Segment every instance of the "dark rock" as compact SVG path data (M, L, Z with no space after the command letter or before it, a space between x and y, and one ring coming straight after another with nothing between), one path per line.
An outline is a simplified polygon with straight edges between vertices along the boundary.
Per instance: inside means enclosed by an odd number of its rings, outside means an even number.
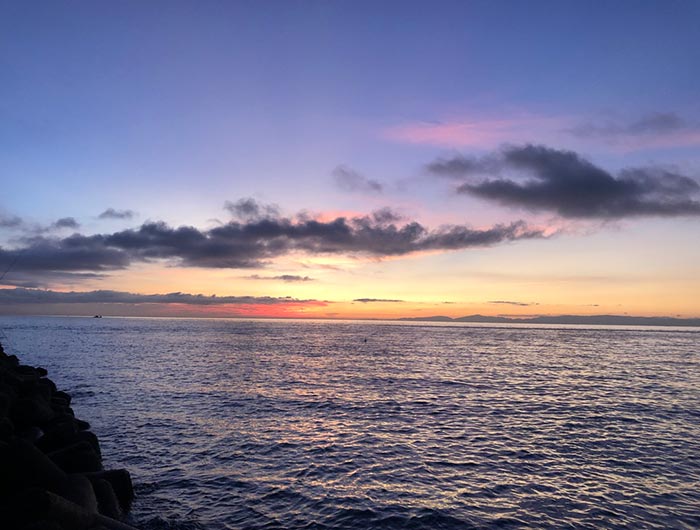
M44 433L42 429L36 426L32 425L33 426L25 427L20 430L16 432L17 437L36 445L37 440L38 440L42 437Z
M52 395L56 393L58 391L56 386L54 382L51 380L47 378L42 378L37 381L37 384L44 385L42 386L47 386L50 390Z
M57 393L54 393L54 395L50 397L50 400L52 405L56 405L59 407L69 407L70 403L69 401L64 398L57 395Z
M8 416L10 409L11 403L11 399L7 394L0 392L0 417L4 417Z
M86 530L91 526L94 520L92 514L71 502L53 493L37 488L23 490L16 498L13 507L15 521L23 521L27 524L43 521L52 521L57 523L65 529L76 530Z
M5 417L0 417L0 440L8 441L15 433L15 429L13 424L9 418Z
M104 479L97 479L92 481L92 485L97 499L99 513L118 520L123 516L118 499L110 483Z
M67 401L67 404L70 405L72 400L71 396L65 392L61 391L58 391L54 392L53 397L61 398Z
M41 426L51 421L56 416L56 412L44 402L39 399L19 398L12 405L10 412L10 417L15 425L19 428L36 425Z
M88 430L90 429L90 425L91 424L86 421L75 418L77 419L74 420L78 430Z
M0 445L0 467L3 471L0 475L0 495L5 496L22 489L38 487L58 492L66 481L66 473L59 468L55 463L31 443L15 438L9 443Z
M88 442L95 452L100 458L102 457L98 439L96 435L89 431L80 431L76 436L77 441L83 441Z
M86 473L85 476L94 482L103 479L109 482L115 492L121 508L124 513L129 511L134 498L134 491L133 486L129 472L125 469L119 469L117 470L110 470L97 473Z
M16 356L6 354L0 344L0 530L135 530L118 520L130 509L134 496L130 475L126 470L103 471L99 442L95 434L89 431L90 423L74 418L70 395L57 389L53 381L48 379L46 368L21 365Z
M14 368L15 374L21 378L26 381L36 381L41 377L35 368L27 365L19 365Z
M102 471L101 459L92 447L90 443L85 441L80 441L46 454L60 469L67 473L80 473Z
M92 513L97 513L98 507L98 501L92 483L84 475L76 474L69 474L60 491L56 492L62 497L74 503Z
M19 366L19 360L16 355L8 355L5 360L7 361L10 366Z
M45 403L50 404L52 397L52 391L50 387L44 383L41 382L46 380L37 379L30 381L24 381L19 388L19 393L20 397L31 399L39 399Z
M31 523L22 527L22 530L64 530L62 526L58 522L54 521L44 520L40 520Z
M44 435L35 443L42 451L47 452L53 451L59 449L77 441L78 429L74 421L66 418L62 421L55 421L48 424L44 429Z

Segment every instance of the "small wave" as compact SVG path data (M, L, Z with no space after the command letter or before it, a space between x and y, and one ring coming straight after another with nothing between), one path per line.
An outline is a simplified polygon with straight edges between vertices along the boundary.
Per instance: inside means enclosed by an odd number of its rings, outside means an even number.
M206 527L197 521L178 519L165 519L161 517L155 517L144 522L138 523L138 527L142 530L206 530Z

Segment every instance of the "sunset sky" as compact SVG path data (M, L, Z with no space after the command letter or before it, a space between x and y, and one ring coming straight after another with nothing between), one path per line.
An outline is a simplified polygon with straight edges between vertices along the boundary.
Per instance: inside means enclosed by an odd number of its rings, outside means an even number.
M0 276L0 313L365 318L429 316L602 314L700 317L700 3L695 1L644 1L232 2L28 1L0 3Z

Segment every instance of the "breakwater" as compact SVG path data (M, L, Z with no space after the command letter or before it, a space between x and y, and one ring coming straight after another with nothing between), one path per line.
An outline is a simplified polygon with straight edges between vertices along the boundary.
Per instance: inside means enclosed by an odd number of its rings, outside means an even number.
M135 530L124 522L134 496L130 475L125 469L107 470L103 468L99 441L87 422L76 418L71 407L71 396L59 390L43 368L23 365L15 355L7 355L0 344L0 528L11 530Z

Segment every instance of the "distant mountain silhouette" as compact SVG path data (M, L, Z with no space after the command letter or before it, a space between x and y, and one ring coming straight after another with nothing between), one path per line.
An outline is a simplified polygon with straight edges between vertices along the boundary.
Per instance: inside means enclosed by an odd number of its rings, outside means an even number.
M456 318L444 316L413 317L399 318L400 321L460 322L487 323L561 324L617 325L664 326L695 326L700 327L700 318L647 317L643 317L616 315L574 315L546 316L515 318L487 316L477 314Z

